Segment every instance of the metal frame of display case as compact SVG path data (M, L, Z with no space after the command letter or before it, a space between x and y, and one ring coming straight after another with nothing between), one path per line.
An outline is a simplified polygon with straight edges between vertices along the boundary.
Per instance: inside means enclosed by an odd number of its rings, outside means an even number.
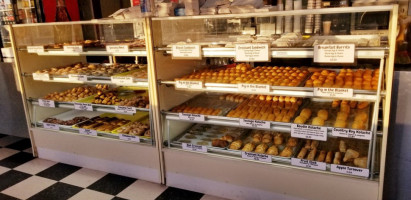
M246 160L230 154L230 152L216 148L209 148L207 153L191 152L181 149L181 145L174 144L170 140L178 134L183 132L193 123L199 123L239 127L238 118L234 118L218 116L205 116L205 122L184 121L180 119L177 113L166 111L172 107L162 105L162 109L163 131L163 139L166 147L162 149L167 170L165 175L168 185L180 187L206 193L210 191L229 198L244 198L236 195L228 195L218 191L219 187L228 188L227 193L239 192L238 185L273 192L267 196L275 195L279 198L287 198L291 196L281 195L277 193L283 193L295 195L299 197L316 199L323 198L344 198L357 199L382 198L388 127L394 55L395 49L395 34L398 8L395 4L385 6L372 6L341 8L335 8L304 10L304 15L311 14L326 14L372 12L382 11L391 13L388 34L388 47L358 47L355 51L355 58L362 59L374 59L379 60L380 75L378 85L378 90L374 91L360 90L354 90L353 98L344 98L348 100L364 100L373 102L371 128L373 136L369 143L368 159L369 178L362 178L325 171L321 171L297 167L274 162L268 164ZM165 65L169 68L178 69L190 73L190 62L174 60L170 63L171 47L161 47L156 47L156 69L159 74L159 85L160 101L169 101L176 106L189 98L185 97L177 101L175 97L160 95L170 92L170 87L176 86L176 81L172 81L173 76L167 74L168 78L163 78L165 67L158 68ZM273 184L273 188L266 187L261 184L252 184L234 177L236 173L221 174L220 178L217 171L207 168L207 166L214 166L220 169L224 166L240 174L242 170L252 170L260 168L270 169L269 165L273 166L271 174L261 175L257 172L252 175L262 178L269 178L282 177L291 171L297 175L289 175L285 184L291 184L294 188L302 185L296 182L308 179L318 179L307 187L307 191L295 191L285 188L266 180L262 181L266 184ZM174 17L161 17L152 19L153 24L164 21L205 19L247 18L301 15L301 11L281 11L265 13L239 14ZM237 84L203 83L203 89L175 89L175 96L203 92L258 94L251 92L242 92L238 90ZM313 48L271 48L271 58L313 58L314 53ZM269 93L257 93L265 95L288 95L298 97L314 98L313 88L272 86ZM234 48L220 48L202 47L202 57L227 57L231 58L235 56ZM283 132L289 132L291 123L271 122L271 130ZM332 193L324 192L321 188L327 188L325 183L333 178L333 189L343 185L344 191ZM381 101L383 106L382 125L382 131L377 131L379 121L378 117ZM343 195L355 186L355 196ZM197 185L189 185L189 181L196 181ZM215 187L208 186L207 183L219 185ZM380 171L375 171L376 166L380 167ZM253 193L249 198L259 194ZM342 181L342 185L334 181ZM179 74L176 72L168 72L172 74ZM186 167L190 163L196 163ZM320 187L311 186L316 184ZM306 177L298 176L302 174ZM360 183L355 183L358 179Z
M102 48L85 49L80 53L67 53L62 50L48 49L40 53L28 53L26 48L17 47L18 39L15 33L20 27L34 27L68 25L74 25L78 26L85 25L122 24L142 23L142 28L146 29L146 18L135 20L96 20L75 22L15 25L11 26L12 43L15 56L16 70L19 75L18 80L22 94L27 122L34 155L42 158L100 170L160 183L162 182L162 174L159 163L160 157L157 147L156 138L154 133L153 120L150 120L152 135L151 139L140 138L138 143L125 140L120 140L118 135L97 131L97 136L81 135L78 129L62 126L57 130L46 129L38 120L74 109L74 102L56 102L56 108L39 107L38 99L30 98L36 95L41 96L51 91L59 91L72 88L74 84L105 84L117 86L133 86L148 90L149 96L153 94L150 88L150 80L134 79L132 83L113 83L109 77L88 77L88 81L74 81L64 77L54 77L50 76L50 80L33 80L31 73L36 70L78 62L86 62L86 56L109 56L110 61L115 61L115 56L147 57L147 48L132 48L126 53L111 53ZM114 106L93 104L93 112L100 112L117 113ZM136 108L137 112L148 112L150 119L153 114L152 107L148 108ZM144 36L147 37L146 30L144 30ZM47 87L47 91L43 90Z

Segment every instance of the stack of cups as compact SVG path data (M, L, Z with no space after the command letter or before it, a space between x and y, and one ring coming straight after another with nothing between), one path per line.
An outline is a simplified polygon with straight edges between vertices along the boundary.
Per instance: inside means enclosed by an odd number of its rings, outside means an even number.
M294 18L294 28L293 28L295 33L300 33L301 31L301 15L295 15ZM302 0L295 0L294 3L294 10L301 10L302 8Z
M282 34L283 32L283 24L282 26L283 18L285 17L279 16L277 17L276 18L276 34ZM284 9L284 7L283 0L278 0L277 3L278 12L279 11L283 11Z
M311 14L306 16L305 27L305 31L303 31L307 34L312 34L313 29L314 15ZM307 5L307 9L314 9L315 5L315 0L308 0Z
M285 28L284 32L287 33L293 32L292 28L293 28L292 20L292 16L286 16L285 19ZM285 6L285 10L293 10L293 0L286 0Z
M321 16L320 14L316 14L315 17L314 32L314 33L318 34L320 33L321 25ZM316 9L320 9L322 4L322 0L316 0L315 5L316 5L315 7Z

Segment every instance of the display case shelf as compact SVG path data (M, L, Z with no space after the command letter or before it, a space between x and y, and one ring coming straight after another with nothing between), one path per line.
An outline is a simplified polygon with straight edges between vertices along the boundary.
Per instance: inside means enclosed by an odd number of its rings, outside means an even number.
M145 57L147 56L147 52L145 48L131 48L129 52L119 53L115 53L107 52L106 49L100 48L102 49L95 49L97 48L90 49L84 48L86 49L82 52L66 52L62 50L64 49L45 49L45 51L40 53L36 53L37 55L42 56L136 56ZM18 49L21 51L27 51L27 49L23 48Z
M271 57L274 58L313 58L314 54L314 48L271 48ZM389 48L387 47L357 47L355 53L355 58L362 59L379 59L384 58ZM216 48L202 47L202 57L226 57L231 58L235 57L236 53L234 48ZM161 51L165 51L168 54L172 54L171 48L157 48Z
M116 105L109 105L93 104L89 104L93 107L93 111L89 111L91 112L95 111L108 113L125 114L124 112L120 112L115 110ZM55 101L55 108L64 108L71 109L75 110L75 102L61 102ZM30 98L27 100L32 103L31 104L36 106L40 106L39 101L38 99ZM136 111L149 112L150 110L151 109L145 108L139 108L135 107Z

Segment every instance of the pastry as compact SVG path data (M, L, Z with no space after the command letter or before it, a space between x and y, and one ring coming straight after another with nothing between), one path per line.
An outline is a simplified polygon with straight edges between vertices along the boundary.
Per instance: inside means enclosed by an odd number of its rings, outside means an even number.
M258 145L255 150L256 153L264 154L266 151L268 147L268 145L264 143L262 143Z
M228 144L229 143L225 140L217 139L213 139L212 142L212 146L217 147L225 148Z
M365 123L362 121L354 121L352 125L352 129L356 129L361 130L367 129L365 127Z
M333 155L332 151L328 151L326 157L325 162L329 164L333 161L332 160Z
M317 149L317 148L319 145L319 141L315 140L314 139L311 143L310 148L311 150L316 149Z
M357 106L358 109L362 109L366 108L369 104L369 102L359 102Z
M358 112L355 116L354 121L361 121L365 123L368 119L368 114L365 112Z
M308 151L308 149L306 148L302 148L297 156L298 159L304 159Z
M338 120L334 123L334 127L337 128L346 128L347 126L347 122L344 120Z
M354 159L359 157L359 152L356 151L352 149L348 149L345 154L343 160L345 162L352 161Z
M316 161L320 162L324 162L326 157L327 152L323 150L321 151L320 152L319 156L318 156Z
M266 154L271 155L277 156L278 154L278 148L277 147L273 145L274 146L269 147L266 153Z
M308 155L307 158L307 160L309 160L313 161L315 158L316 152L317 154L317 149L315 148L316 149L312 149Z
M322 118L324 121L328 119L328 111L323 109L322 109L318 111L317 116L318 117Z
M319 117L315 117L314 119L313 117L312 124L312 125L317 126L323 126L324 124L325 123L323 118Z
M339 146L339 151L343 153L345 153L347 151L347 147L345 141L341 140L340 139Z
M341 101L339 100L334 100L332 103L332 108L336 108L339 107Z
M357 167L363 168L367 168L368 157L362 157L358 158L355 158L354 161L354 165Z
M235 139L230 135L225 135L220 139L225 140L228 142L231 142Z
M242 144L242 140L237 140L233 142L232 142L229 147L230 149L237 150L241 148Z
M291 157L293 150L292 152L292 147L287 146L287 148L286 146L280 154L280 156L285 157Z
M288 139L287 144L286 146L289 147L293 147L297 146L298 139L296 138L292 138L292 137Z
M282 134L278 133L274 136L274 145L279 145L283 144L284 138Z
M256 146L252 143L248 143L246 144L245 144L242 150L242 151L249 152L253 151L255 147Z
M355 109L357 106L357 101L350 101L350 107L351 109Z
M341 164L341 152L335 152L334 161L333 159L333 164Z
M265 133L262 139L263 144L264 143L268 143L272 142L272 137L271 133Z
M306 118L304 119L309 119L311 116L312 111L310 109L306 108L304 108L304 110L303 108L300 114L300 116L302 116Z
M304 148L310 149L311 145L312 140L311 142L311 140L306 140Z
M304 124L306 122L307 118L303 116L299 116L295 118L294 123L297 124Z

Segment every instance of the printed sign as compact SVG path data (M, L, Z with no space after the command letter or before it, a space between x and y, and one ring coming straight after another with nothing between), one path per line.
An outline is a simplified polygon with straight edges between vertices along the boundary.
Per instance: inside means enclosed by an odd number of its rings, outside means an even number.
M97 131L95 130L88 129L84 129L80 128L79 131L80 134L93 136L97 136Z
M110 53L125 53L129 52L129 46L127 45L107 45L106 47L106 51Z
M338 137L352 138L359 139L367 140L371 140L372 136L372 132L371 131L359 130L353 129L337 128L333 128L332 131L332 135Z
M40 81L50 80L50 77L48 73L35 73L31 74L33 75L33 80L42 80Z
M271 58L270 53L270 48L269 44L259 44L255 43L257 44L236 44L235 47L235 58L236 62L265 62L270 61Z
M74 106L75 110L91 111L93 111L93 107L92 104L86 103L74 103Z
M320 162L307 160L305 159L291 158L291 164L295 166L303 167L308 168L320 170L326 170L326 163L324 162Z
M133 82L133 77L117 76L112 76L111 78L111 82L117 84L132 84Z
M271 155L255 153L251 152L246 152L242 151L242 158L245 159L258 161L267 162L272 162L272 158Z
M125 134L119 134L119 139L122 140L129 141L138 142L139 144L140 140L140 137L138 136L129 135Z
M330 97L347 98L352 98L353 96L353 89L343 88L329 88L315 87L313 92L314 96L321 97Z
M173 45L172 48L172 55L173 59L201 59L202 57L201 50L201 46L199 45Z
M292 124L291 127L291 136L299 138L316 140L327 141L327 128L325 127L308 125L300 124Z
M331 164L331 171L333 172L350 175L365 177L369 177L369 169L353 167L342 165Z
M251 92L262 93L266 93L270 92L270 85L262 84L244 84L240 83L239 85L238 83L238 88L240 92Z
M39 105L42 107L46 107L55 108L55 102L51 100L39 99L38 102L39 100Z
M48 129L57 130L61 129L60 128L58 124L47 123L43 123L43 128Z
M355 44L326 44L322 45L315 45L314 48L314 62L319 63L354 63L355 48Z
M136 107L124 106L115 106L115 111L119 113L129 114L133 114L136 113Z
M258 120L246 119L240 119L239 125L244 127L257 128L269 129L271 128L270 123L271 122Z
M196 145L188 143L182 143L182 148L185 150L193 151L202 152L207 152L207 148L206 146Z
M27 52L30 53L44 53L45 51L44 46L27 46Z
M83 46L81 45L66 45L63 47L64 51L64 52L69 53L79 53L83 52Z
M177 81L176 82L176 88L183 89L201 89L203 88L203 84L202 81L189 81L179 80Z
M68 77L70 81L88 81L88 79L87 75L81 75L73 74L69 74Z
M205 116L200 114L196 114L184 113L179 113L179 119L183 120L194 121L205 121Z

